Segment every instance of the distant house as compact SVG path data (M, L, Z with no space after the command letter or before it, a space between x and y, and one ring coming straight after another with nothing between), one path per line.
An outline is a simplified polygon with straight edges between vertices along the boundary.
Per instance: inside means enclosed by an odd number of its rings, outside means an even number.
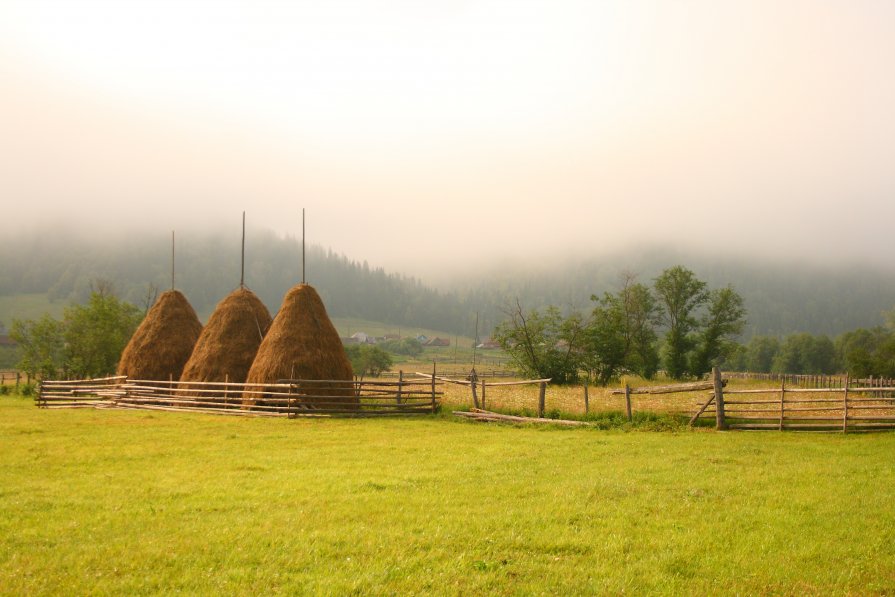
M365 344L372 343L372 338L363 332L357 332L352 334L351 338L355 339L355 343L361 344Z
M425 346L428 341L429 341L428 337L425 335L421 334L416 337L417 342L418 341Z
M386 334L382 337L385 341L394 340L399 340L401 339L400 334Z
M498 349L502 347L498 342L494 340L489 338L484 341L477 346L477 348L488 349Z
M435 337L423 343L424 346L431 347L450 347L451 343L449 339L444 339L439 337Z
M17 343L7 335L0 335L0 346L7 347L13 347L17 346Z

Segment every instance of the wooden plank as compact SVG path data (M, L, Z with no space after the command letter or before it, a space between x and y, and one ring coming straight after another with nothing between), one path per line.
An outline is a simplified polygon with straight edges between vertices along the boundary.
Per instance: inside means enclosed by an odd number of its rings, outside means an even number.
M714 394L712 394L708 401L702 405L702 406L697 412L691 419L689 423L691 427L695 424L696 420L704 413L711 403L712 404L714 401Z
M496 413L479 409L473 412L459 411L455 411L453 415L467 418L481 420L502 421L520 423L552 424L564 426L594 426L590 422L561 419L552 419L540 417L526 417Z
M848 408L849 374L846 374L846 379L843 392L843 402L842 430L844 434L847 432L848 416Z
M707 381L705 382L698 382L660 386L647 386L630 389L630 393L635 394L654 394L677 393L704 390L714 390L714 381ZM620 395L625 393L625 388L621 388L611 390L610 394L615 395ZM727 380L723 380L723 385L727 386Z

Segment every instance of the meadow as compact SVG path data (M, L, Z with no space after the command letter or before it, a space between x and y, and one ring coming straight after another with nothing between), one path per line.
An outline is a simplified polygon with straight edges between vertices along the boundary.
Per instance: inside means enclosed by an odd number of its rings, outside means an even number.
M96 410L38 410L27 398L0 398L0 592L7 594L269 594L525 594L638 593L879 594L895 592L895 434L720 433L704 430L657 432L490 425L455 420L449 413L417 419L369 420L270 420L176 413Z

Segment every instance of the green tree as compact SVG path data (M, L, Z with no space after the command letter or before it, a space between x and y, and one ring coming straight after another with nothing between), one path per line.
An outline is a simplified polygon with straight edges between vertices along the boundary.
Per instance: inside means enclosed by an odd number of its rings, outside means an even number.
M507 311L508 318L496 327L492 336L508 354L517 368L527 376L535 378L549 378L556 383L571 383L577 381L585 335L583 322L580 314L573 314L564 319L557 307L549 306L542 313L536 310L525 312L517 299L514 307Z
M622 370L628 370L648 379L654 376L658 368L657 336L655 330L658 312L655 298L646 286L636 283L633 275L625 274L622 279L622 286L616 294L605 293L601 299L593 295L590 299L598 303L586 328L586 345L582 360L591 377L604 386L616 378Z
M32 377L38 376L44 379L53 379L63 367L63 349L64 339L63 334L64 328L63 324L46 313L38 320L14 320L9 336L19 344L21 357L17 367Z
M859 329L843 334L837 338L835 343L837 354L843 368L855 377L867 377L872 376L895 377L895 332L880 327L869 329Z
M393 363L390 354L386 351L377 346L362 344L352 344L345 347L346 353L351 362L354 373L362 379L368 375L372 377L379 377L382 372L389 370Z
M657 346L658 337L655 330L660 318L659 309L654 296L646 286L635 282L632 276L626 275L624 284L619 294L624 313L627 345L625 363L626 368L646 379L654 378L659 366L659 356Z
M731 286L710 291L708 298L708 310L700 323L701 330L698 335L698 343L691 362L690 373L698 378L709 372L713 366L720 365L736 346L734 338L740 334L745 324L745 310L742 298Z
M754 336L746 346L744 369L751 372L766 373L771 372L774 359L777 354L780 350L780 342L777 338L768 336Z
M143 313L138 307L118 299L114 294L110 285L99 283L85 305L77 305L66 308L64 316L65 362L65 369L72 375L79 378L94 377L115 372L121 354L143 317Z
M591 319L586 328L585 335L585 347L582 358L582 364L591 378L601 385L607 385L618 377L625 365L628 348L626 337L626 325L623 309L617 296L605 292L603 298L591 297L599 303L593 310Z
M785 338L773 362L772 370L776 373L805 374L831 374L836 372L837 368L835 347L830 339L826 335L814 336L807 333L791 334Z
M705 283L697 279L693 272L681 266L675 266L664 271L655 280L654 286L660 308L661 320L667 329L664 344L664 361L666 372L674 379L683 379L689 370L688 363L689 353L697 345L697 339L693 333L697 328L699 323L694 314L695 310L705 303L709 297Z
M423 352L422 344L416 338L405 338L398 340L390 340L379 343L378 346L387 351L397 354L415 357Z

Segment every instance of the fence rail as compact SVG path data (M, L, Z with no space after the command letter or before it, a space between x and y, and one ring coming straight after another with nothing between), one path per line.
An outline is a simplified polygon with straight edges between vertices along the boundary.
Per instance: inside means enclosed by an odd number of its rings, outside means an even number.
M844 432L895 429L895 383L885 386L864 384L870 380L852 380L846 375L843 379L841 388L819 388L787 387L786 379L780 379L780 388L730 390L721 390L718 386L691 420L691 425L702 417L715 417L719 429L840 431Z
M115 408L186 411L247 416L313 417L334 416L353 416L358 417L403 415L433 413L439 408L443 392L440 384L434 379L427 381L409 380L385 381L305 380L279 380L275 383L186 382L147 380L132 380L125 377L110 377L96 379L65 381L45 380L34 398L36 405L42 408Z
M843 388L846 381L847 375L799 374L790 374L743 372L723 372L723 378L730 379L753 380L775 382L784 382L791 385L806 388ZM865 378L848 378L851 385L857 387L888 387L895 386L895 379L882 377L869 376Z

